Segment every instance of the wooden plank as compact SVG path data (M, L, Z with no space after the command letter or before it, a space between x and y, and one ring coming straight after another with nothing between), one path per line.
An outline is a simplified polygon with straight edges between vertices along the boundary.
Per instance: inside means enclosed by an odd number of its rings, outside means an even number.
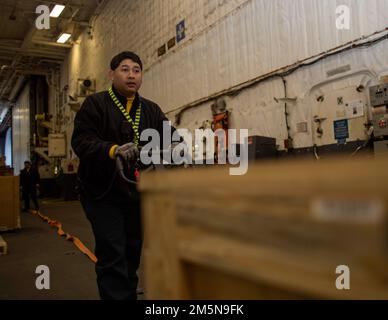
M269 285L264 282L253 282L243 278L238 274L233 274L222 271L218 269L196 264L184 264L185 272L191 276L187 277L190 295L190 299L195 300L255 300L268 299L272 300L299 299L303 299L305 295L292 291L288 291L283 288L275 287L273 284Z
M270 246L258 246L252 243L242 242L237 239L230 239L224 236L215 235L211 232L188 227L180 229L180 237L176 240L179 244L179 251L182 261L194 265L212 268L215 274L219 272L243 279L252 283L264 284L266 286L277 288L308 298L361 299L388 299L388 292L386 283L387 275L388 261L378 261L374 264L370 261L366 261L362 264L347 254L333 253L329 258L324 255L321 259L317 259L318 254L312 257L308 254L291 252L287 252ZM335 272L337 265L348 265L351 271L351 290L342 291L337 289L335 285L336 276ZM232 299L242 299L243 293L237 291ZM259 294L256 298L261 298Z
M1 235L0 236L0 255L6 255L8 252L8 246L7 244Z
M14 224L15 228L13 229L21 229L21 221L20 214L21 210L20 205L20 177L18 176L14 176L13 185L13 197L14 201L13 204L14 220Z
M0 231L7 231L21 228L20 227L20 206L19 183L19 177L15 176L5 176L0 178L0 209L1 207L0 216Z
M274 162L264 162L250 165L247 174L242 176L229 176L228 166L208 166L204 168L198 168L145 173L140 182L140 190L166 191L182 193L187 192L191 194L202 193L205 186L207 192L214 194L232 193L236 195L269 196L279 195L304 196L313 193L323 193L334 196L339 193L343 195L351 195L368 190L372 193L381 193L381 184L388 180L388 170L382 170L388 163L388 159L381 159L359 160L338 158L340 159L330 159L320 162L304 161Z
M270 244L274 247L281 248L286 251L300 251L306 254L322 256L326 251L329 255L333 252L348 252L348 248L354 248L350 253L365 257L371 256L383 258L387 256L386 227L387 225L383 217L379 220L366 223L353 223L347 220L324 221L314 216L309 207L309 199L301 199L296 205L279 197L274 203L272 207L262 198L253 199L243 198L238 201L232 195L226 196L217 196L209 197L209 195L197 196L177 196L177 220L179 226L193 226L253 243L264 245Z
M176 230L174 229L176 217L175 204L172 198L165 194L149 194L145 195L142 203L143 209L143 224L145 227L144 234L145 234L143 255L144 257L144 267L145 273L144 277L145 289L145 296L149 299L177 299L185 297L184 281L182 268L177 255Z

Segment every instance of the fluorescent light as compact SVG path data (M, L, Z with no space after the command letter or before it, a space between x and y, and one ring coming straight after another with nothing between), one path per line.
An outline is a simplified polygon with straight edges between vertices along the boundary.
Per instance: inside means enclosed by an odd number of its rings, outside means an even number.
M50 17L54 17L55 18L59 17L62 12L63 11L65 7L64 5L60 5L56 4L50 14Z
M71 36L71 34L66 33L62 33L64 34L61 34L57 41L57 43L64 43L68 41Z

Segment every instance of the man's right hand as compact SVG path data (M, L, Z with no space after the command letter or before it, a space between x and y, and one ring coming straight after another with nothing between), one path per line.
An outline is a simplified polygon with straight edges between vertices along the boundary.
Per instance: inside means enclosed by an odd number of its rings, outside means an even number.
M139 150L136 144L135 144L131 142L123 145L116 148L115 153L115 157L120 157L125 161L131 163L135 162L138 159L139 155Z

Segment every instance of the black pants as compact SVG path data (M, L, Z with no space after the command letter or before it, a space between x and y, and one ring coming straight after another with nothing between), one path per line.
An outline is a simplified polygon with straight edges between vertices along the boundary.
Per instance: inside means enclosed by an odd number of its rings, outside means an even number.
M140 265L140 261L142 242L142 236L140 210L140 204L139 200L131 199L120 201L107 200L99 201L94 201L81 197L81 202L88 219L91 223L95 239L95 253L98 260L96 266L97 282L101 299L106 300L136 300L137 296L136 292L138 283L137 271Z
M36 189L34 189L30 190L22 191L22 196L24 203L24 210L29 210L30 208L30 197L33 202L35 209L35 210L39 210L39 205L37 199L37 194Z

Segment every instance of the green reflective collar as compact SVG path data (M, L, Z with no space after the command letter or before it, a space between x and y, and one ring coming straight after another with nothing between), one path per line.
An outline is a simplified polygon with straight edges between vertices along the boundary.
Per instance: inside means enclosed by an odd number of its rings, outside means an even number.
M113 91L112 87L110 87L108 91L110 96L116 105L131 125L134 132L135 133L133 142L137 145L139 144L140 136L139 132L139 128L141 113L141 102L136 112L136 117L134 122L126 110L116 96Z

